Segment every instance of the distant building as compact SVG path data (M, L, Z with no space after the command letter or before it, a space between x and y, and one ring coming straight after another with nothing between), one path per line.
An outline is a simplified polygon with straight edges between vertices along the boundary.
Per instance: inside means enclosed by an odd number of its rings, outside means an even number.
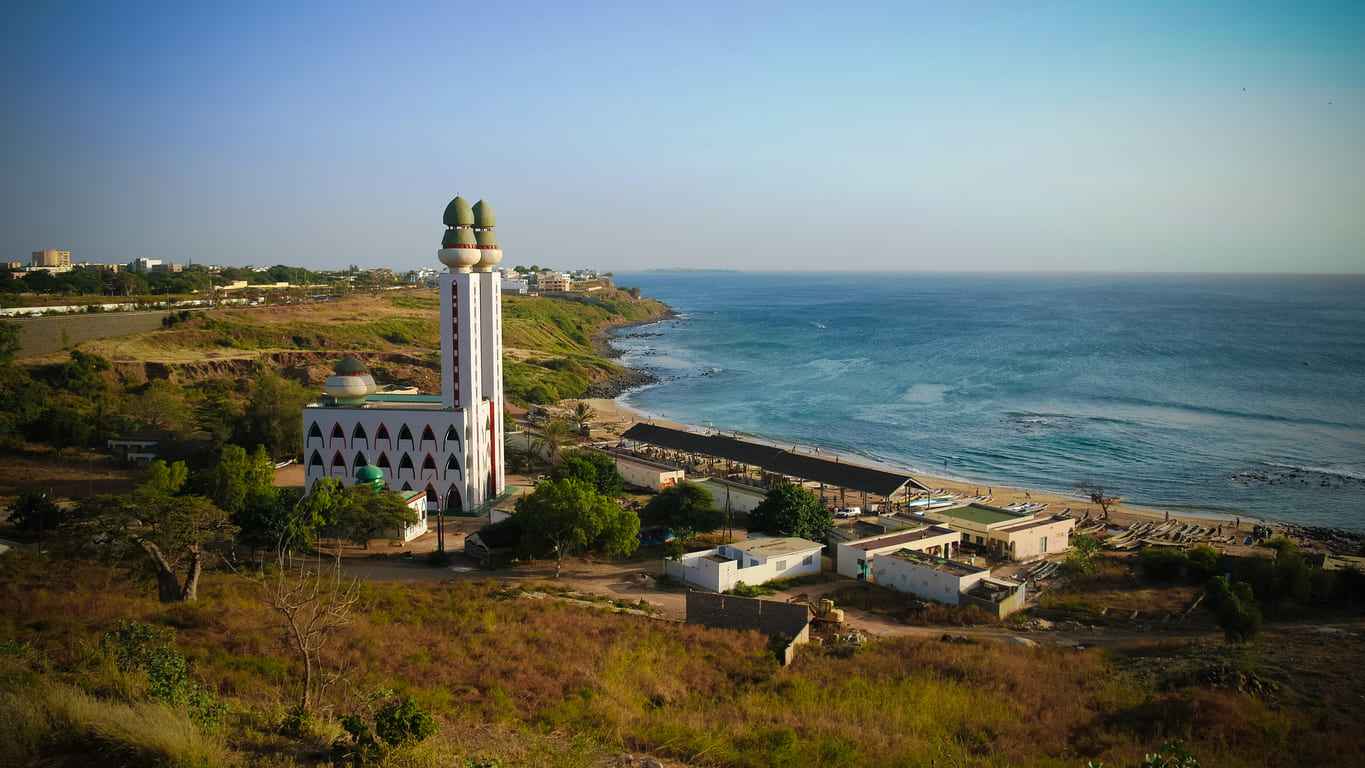
M899 531L847 542L838 543L834 546L836 571L843 576L860 580L868 579L874 563L880 555L907 550L922 552L936 556L951 557L957 553L962 536L958 531L940 525L927 525L914 530Z
M572 286L572 280L567 274L558 272L545 272L538 275L537 286L538 290L544 292L567 292L571 290Z
M503 283L503 293L512 293L522 295L529 293L530 289L529 282L523 278L518 277L516 278L504 278Z
M170 262L161 262L159 261L151 267L151 272L170 273L179 273L183 271L183 266L179 264Z
M25 266L23 262L18 260L13 260L6 263L9 270L16 271L21 269Z
M639 488L647 488L657 492L683 481L685 476L685 471L677 467L658 463L635 457L610 452L609 456L614 460L616 467L626 484Z
M154 268L159 267L162 263L161 259L139 258L129 264L129 270L135 272L142 273L146 273L154 270Z
M120 272L124 265L116 264L94 263L84 263L79 265L79 266L106 272L115 273Z
M34 251L31 255L31 266L47 268L56 267L71 267L71 254L70 250L45 249L40 251Z

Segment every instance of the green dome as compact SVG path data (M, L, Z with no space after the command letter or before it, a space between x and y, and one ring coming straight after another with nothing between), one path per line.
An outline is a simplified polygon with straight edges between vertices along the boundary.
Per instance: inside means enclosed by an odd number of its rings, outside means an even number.
M472 229L462 227L460 228L447 230L443 238L442 245L447 248L460 247L471 247L475 245L477 241L474 233Z
M474 226L491 228L496 226L495 215L492 208L485 201L480 200L473 206Z
M491 229L480 229L475 231L476 240L479 245L490 246L497 246L495 231Z
M446 207L443 217L444 224L448 227L473 226L474 222L474 217L469 205L462 197L457 196Z
M358 375L367 373L367 368L361 361L356 358L351 356L347 356L338 362L334 368L334 372L339 375Z
M360 482L383 481L383 471L376 466L366 464L358 468L356 472L356 480Z

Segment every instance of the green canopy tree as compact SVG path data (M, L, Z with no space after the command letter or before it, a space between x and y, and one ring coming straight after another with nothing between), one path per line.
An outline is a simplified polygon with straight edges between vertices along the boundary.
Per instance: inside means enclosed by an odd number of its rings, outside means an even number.
M64 527L67 541L75 547L88 550L113 561L146 563L153 569L161 602L189 602L197 600L197 589L205 563L215 548L230 544L237 530L226 512L204 496L173 496L148 483L126 496L101 495L84 499Z
M614 557L628 555L638 546L639 518L632 512L623 509L614 500L598 494L591 485L581 480L567 478L542 481L531 494L517 501L516 515L523 534L523 548L533 551L550 551L555 559L555 578L561 576L563 557L592 547Z
M250 498L267 498L274 495L274 464L263 446L258 445L255 451L248 455L245 449L237 445L230 444L223 447L216 462L198 481L202 491L220 507L233 515L241 513Z
M723 513L717 509L711 496L705 489L695 483L683 481L661 491L648 502L645 508L645 517L653 523L665 525L672 529L681 541L685 542L696 535L713 531L720 527L724 520Z
M769 490L763 501L750 512L750 529L778 536L793 536L820 542L825 540L832 527L832 515L814 494L804 488L792 483L781 483Z
M291 457L300 455L302 447L302 409L313 397L313 391L265 369L254 380L246 408L238 422L233 439L234 443L251 446L264 445L271 457Z
M402 497L396 492L385 490L376 491L368 485L359 484L343 488L322 531L326 535L365 546L372 539L385 537L417 521L416 513L405 504Z
M611 457L598 451L581 449L562 454L561 462L553 468L550 474L552 479L577 479L589 484L601 495L612 497L619 496L624 490L624 481Z
M125 410L128 416L145 428L181 433L188 431L192 423L192 413L181 388L162 378L150 383L142 393L129 399Z

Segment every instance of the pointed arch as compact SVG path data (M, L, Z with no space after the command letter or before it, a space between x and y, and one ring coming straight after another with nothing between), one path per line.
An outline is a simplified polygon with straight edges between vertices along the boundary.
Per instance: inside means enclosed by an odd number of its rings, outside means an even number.
M400 428L398 436L398 446L401 447L404 440L408 441L411 445L415 446L412 433L406 422Z
M455 454L450 454L447 459L445 466L445 476L448 480L451 472L454 472L457 478L462 476L460 465Z
M314 450L310 457L308 466L311 468L315 466L318 467L323 467L323 460L318 450Z
M425 457L422 464L422 470L425 471L429 470L434 471L438 468L432 455L429 452Z
M419 442L420 445L429 441L434 444L436 440L434 432L430 424L426 424L423 428Z
M307 440L315 439L322 439L322 432L317 422L312 422L307 433Z
M414 471L414 464L409 454L404 452L401 457L398 469L400 474L405 470Z
M368 446L368 436L362 424L357 422L352 430L351 439L353 445L358 441L365 441Z
M447 429L444 438L443 450L450 451L450 443L453 442L458 450L460 445L460 437L455 425L451 424Z
M376 466L382 469L388 470L392 469L391 464L386 452L381 452L378 460Z
M404 482L401 491L408 492L413 490L409 482Z
M351 466L356 469L362 466L366 466L368 463L362 451L357 451Z
M343 446L345 445L345 433L340 423L334 423L329 436L329 446L333 440L341 439Z
M448 489L442 507L444 514L451 514L458 515L463 513L463 503L458 483L452 483Z
M340 468L345 469L345 461L340 451L335 451L331 461L331 468L342 467Z
M390 447L392 447L392 442L389 431L386 425L381 422L378 427L375 437L376 446L381 440L390 442Z

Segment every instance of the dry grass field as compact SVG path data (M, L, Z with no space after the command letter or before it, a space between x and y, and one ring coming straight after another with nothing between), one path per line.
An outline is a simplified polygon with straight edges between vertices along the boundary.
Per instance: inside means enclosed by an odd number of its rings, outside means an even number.
M390 756L390 765L460 765L460 760L499 757L504 765L592 765L625 750L685 764L710 766L887 765L922 766L1082 766L1092 758L1113 766L1133 765L1167 739L1183 738L1206 766L1352 765L1365 746L1365 736L1351 727L1362 688L1359 669L1333 675L1333 660L1361 659L1361 639L1355 635L1283 632L1248 650L1230 651L1220 644L1151 646L1130 654L902 638L874 642L851 654L807 647L790 668L777 667L761 637L522 597L522 590L464 579L443 584L368 583L361 616L338 637L330 658L350 671L326 702L334 713L350 711L367 691L391 687L409 693L438 716L440 734L417 747ZM204 749L214 749L213 762L246 765L315 765L336 730L321 726L304 738L281 737L277 726L294 698L299 671L277 623L242 576L210 573L198 604L167 606L156 603L151 586L105 567L19 552L0 560L0 723L36 701L58 710L71 732L86 733L92 720L124 717L145 703L109 675L97 638L122 617L173 627L196 676L228 703L228 716L218 731L202 733L180 721L181 746L139 744L136 732L102 737L130 741L128 765L187 764ZM1209 666L1232 665L1283 682L1274 695L1254 696L1206 680ZM83 742L29 717L9 747L11 760L28 745L79 753Z

